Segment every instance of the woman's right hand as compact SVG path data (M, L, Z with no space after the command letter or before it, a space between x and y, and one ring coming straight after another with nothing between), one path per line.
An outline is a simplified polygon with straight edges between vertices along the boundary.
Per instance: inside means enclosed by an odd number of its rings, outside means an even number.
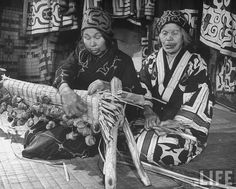
M160 124L160 120L158 116L155 112L153 112L152 108L149 106L144 106L144 111L145 123L144 128L147 130L152 129L150 128L156 127Z
M68 85L69 84L64 83L60 86L59 91L62 99L63 107L63 108L66 114L71 117L71 116L75 116L78 117L87 112L87 107L85 103L80 96L77 95Z

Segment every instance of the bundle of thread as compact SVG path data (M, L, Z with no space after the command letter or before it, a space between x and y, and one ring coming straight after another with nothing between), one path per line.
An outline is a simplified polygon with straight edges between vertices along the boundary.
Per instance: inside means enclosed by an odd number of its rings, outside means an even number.
M66 140L75 140L79 135L79 133L85 136L85 141L88 146L94 145L96 141L94 134L100 133L100 129L99 125L93 126L86 122L80 118L72 118L67 116L63 111L61 106L51 104L50 99L46 96L42 96L37 98L37 103L29 105L25 102L23 98L16 96L17 95L12 96L8 93L0 93L0 114L6 113L7 119L11 124L12 127L21 126L25 125L30 128L34 125L39 121L42 121L46 123L46 129L51 129L58 126L71 127L71 132L66 135Z

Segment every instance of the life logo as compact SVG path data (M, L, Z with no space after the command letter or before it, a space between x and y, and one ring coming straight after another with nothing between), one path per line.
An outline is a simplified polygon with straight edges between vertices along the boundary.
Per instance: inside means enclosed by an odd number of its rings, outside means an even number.
M199 182L200 180L200 185L217 186L223 185L228 186L225 188L232 189L236 189L235 182L235 176L236 176L233 169L203 169L199 171L200 175Z

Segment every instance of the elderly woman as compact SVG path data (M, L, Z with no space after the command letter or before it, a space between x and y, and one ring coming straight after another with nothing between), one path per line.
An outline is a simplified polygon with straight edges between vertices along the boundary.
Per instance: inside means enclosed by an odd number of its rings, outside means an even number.
M70 116L77 115L77 116L86 111L86 107L78 95L76 95L72 89L88 90L88 94L92 94L98 91L104 90L109 88L111 79L115 76L119 78L122 82L123 90L127 90L131 92L136 92L142 90L141 86L139 81L131 58L127 55L118 49L115 41L112 37L111 18L109 14L97 8L92 8L84 12L81 30L83 49L79 43L77 47L63 63L61 67L57 70L54 84L59 90L60 94L61 94L65 112ZM131 115L133 113L129 111Z
M159 51L152 54L144 61L140 75L142 81L146 86L153 99L161 99L163 103L156 101L151 102L144 107L145 127L137 136L137 144L141 155L141 159L153 163L155 162L167 165L178 165L187 163L201 153L207 143L207 139L212 116L212 95L207 74L207 65L200 55L189 51L188 48L192 43L188 34L189 26L187 21L181 12L177 11L165 11L158 23L159 31L159 38L162 46Z

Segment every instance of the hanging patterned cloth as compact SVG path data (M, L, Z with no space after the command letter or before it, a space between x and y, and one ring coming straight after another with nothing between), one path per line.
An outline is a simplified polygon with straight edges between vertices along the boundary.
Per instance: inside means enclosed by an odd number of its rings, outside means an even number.
M119 17L127 17L131 15L134 15L134 1L132 0L113 0L112 2L113 8L113 12L114 16Z
M48 33L46 32L62 31L66 30L77 29L78 27L77 19L75 13L75 2L73 1L68 1L68 6L64 1L56 0L25 0L24 3L24 26L27 34ZM67 9L67 11L64 10ZM59 3L64 3L62 4Z
M102 8L102 6L103 0L84 0L83 12L90 8L98 7Z
M233 57L236 57L236 39L235 35L236 29L235 27L236 23L235 19L236 17L236 1L230 0L224 1L204 0L203 7L202 23L201 28L201 33L200 40L207 45L220 51L220 53Z
M132 19L137 19L144 18L150 20L154 17L155 0L145 0L147 1L141 0L113 0L112 3L113 12L113 16L119 18L125 18L129 17Z

